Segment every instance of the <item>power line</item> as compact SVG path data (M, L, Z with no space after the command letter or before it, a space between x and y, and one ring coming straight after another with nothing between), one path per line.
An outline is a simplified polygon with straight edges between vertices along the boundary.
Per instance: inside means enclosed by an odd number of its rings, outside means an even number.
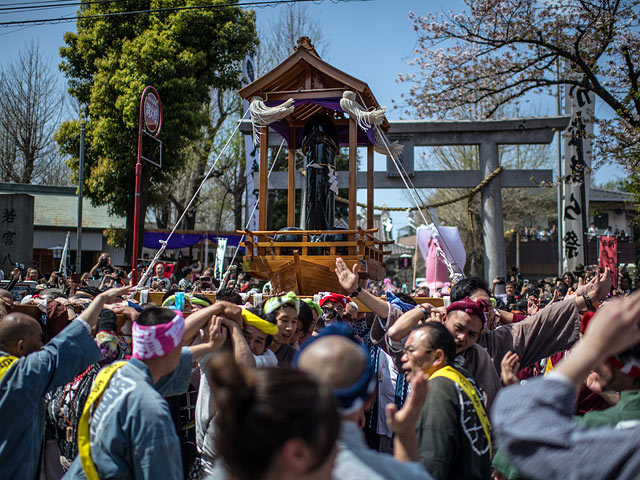
M61 0L44 0L46 1L34 2L26 2L7 4L0 4L0 12L13 13L19 13L38 10L62 8L85 5L89 5L111 3L119 3L123 0L98 0L83 2L74 1L61 3Z
M309 2L320 3L324 0L282 0L267 0L265 1L256 1L241 3L234 3L196 6L172 7L148 10L124 11L103 14L87 15L31 20L24 20L4 22L0 22L0 27L5 27L36 24L41 25L49 23L60 23L103 18L153 13L174 12L186 10L203 10L228 7L254 7L263 8L285 4L305 3ZM361 2L368 2L374 0L330 0L334 3ZM73 4L66 4L63 6L70 6ZM114 0L103 0L107 2Z

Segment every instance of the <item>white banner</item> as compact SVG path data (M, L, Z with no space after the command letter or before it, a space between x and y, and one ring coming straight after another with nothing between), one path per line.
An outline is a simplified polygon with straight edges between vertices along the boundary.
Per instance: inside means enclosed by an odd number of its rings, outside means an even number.
M590 182L590 171L592 155L593 121L595 97L593 93L583 88L573 85L565 85L565 113L571 116L571 121L563 135L564 143L564 156L563 179L564 183L563 204L563 216L562 249L563 267L565 271L574 271L578 265L586 263L585 256L585 230L589 215L588 199Z
M214 270L215 272L215 277L218 279L222 279L224 272L224 261L227 244L227 238L217 238L217 245Z
M244 226L248 225L247 229L255 231L258 230L258 220L257 207L254 209L258 202L257 191L253 178L253 173L258 171L259 167L257 156L258 151L256 147L253 143L252 135L248 133L245 137L245 159L246 163L245 167L246 187L245 221ZM256 67L254 58L248 55L243 62L242 68L243 72L243 87L255 81L256 71ZM243 113L249 109L249 101L243 100ZM253 216L249 217L253 211Z

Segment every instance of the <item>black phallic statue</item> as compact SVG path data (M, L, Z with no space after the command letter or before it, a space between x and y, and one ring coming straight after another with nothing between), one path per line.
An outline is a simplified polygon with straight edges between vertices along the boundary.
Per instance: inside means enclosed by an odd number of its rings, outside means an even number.
M329 230L334 228L335 203L334 192L330 190L330 176L335 175L335 159L339 149L337 129L331 118L324 114L316 114L305 125L303 134L302 149L305 159L307 189L306 190L306 229L313 230Z

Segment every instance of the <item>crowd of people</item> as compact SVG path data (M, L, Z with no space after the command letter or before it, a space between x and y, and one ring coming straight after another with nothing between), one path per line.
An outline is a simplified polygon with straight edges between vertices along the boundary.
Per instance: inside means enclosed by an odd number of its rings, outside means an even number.
M0 478L166 479L399 479L636 478L640 459L637 449L640 415L640 294L633 292L632 276L623 274L613 289L611 271L588 268L531 284L516 274L488 283L477 277L464 278L434 293L422 288L406 294L388 282L373 285L338 257L334 270L343 292L318 292L312 299L289 292L276 292L241 274L221 288L210 271L183 266L179 279L160 262L137 294L126 275L104 255L78 286L66 279L45 279L33 268L25 275L39 286L19 303L8 290L0 290L0 409L3 425L0 446ZM427 294L444 296L444 301L419 303Z

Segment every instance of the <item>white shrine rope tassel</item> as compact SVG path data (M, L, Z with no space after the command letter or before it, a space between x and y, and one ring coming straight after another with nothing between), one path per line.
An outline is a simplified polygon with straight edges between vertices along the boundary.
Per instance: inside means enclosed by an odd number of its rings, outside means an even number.
M389 143L384 134L378 126L376 126L376 132L381 140L398 171L402 180L410 195L425 225L429 224L414 194L415 187L411 188L406 177L406 173L403 167L391 150ZM440 246L440 235L435 238L436 253L440 255L448 270L451 281L458 279L461 275L460 273L456 273L446 255ZM462 268L456 263L460 272L463 272ZM438 228L434 226L436 232Z
M254 145L259 145L259 136L258 127L267 126L274 122L282 119L293 113L295 107L293 106L294 100L291 98L279 105L271 107L267 106L262 98L258 96L252 98L249 106L249 110L251 114L252 125L253 129L253 137Z
M357 120L358 126L364 130L368 130L374 125L379 125L383 122L386 111L386 107L382 107L371 111L366 110L356 99L356 93L352 91L345 91L340 101L340 106L345 113Z
M247 110L237 124L211 166L194 194L179 218L174 225L170 233L165 241L160 241L161 247L157 252L153 259L147 268L141 279L139 280L134 293L132 293L131 297L137 292L141 290L152 272L157 261L166 248L167 244L196 198L200 192L200 191L224 153L240 126L242 122L250 111Z
M397 140L387 146L380 141L380 137L376 129L374 133L374 145L373 147L374 151L383 155L387 155L388 149L392 154L392 156L397 157L401 155L403 151L404 145L399 143Z

